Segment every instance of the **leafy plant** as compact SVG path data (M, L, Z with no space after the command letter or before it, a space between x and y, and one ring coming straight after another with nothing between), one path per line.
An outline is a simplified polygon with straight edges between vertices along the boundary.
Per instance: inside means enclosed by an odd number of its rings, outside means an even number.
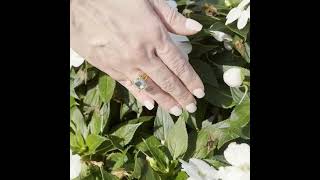
M185 0L177 0L179 10L186 15L202 23L204 27L200 33L189 37L193 46L193 50L189 56L190 62L205 84L206 98L198 100L198 111L192 115L185 111L179 118L173 117L158 106L150 112L145 108L125 89L106 74L100 71L86 62L78 68L72 68L70 74L70 147L73 153L81 155L83 163L82 174L76 179L101 179L184 180L189 177L181 169L179 159L187 160L192 157L202 159L215 166L224 166L225 162L221 158L217 158L225 147L230 141L245 141L249 144L250 132L250 61L249 24L242 30L237 29L235 23L225 25L226 15L232 6L228 8L223 1L216 0L200 1L190 4ZM224 81L223 73L233 67L241 68L244 77L242 85L238 87L228 87ZM213 31L220 31L232 36L231 46L233 50L226 50L224 42L217 41L212 34ZM216 7L216 14L208 14L206 7ZM238 1L231 1L238 4Z

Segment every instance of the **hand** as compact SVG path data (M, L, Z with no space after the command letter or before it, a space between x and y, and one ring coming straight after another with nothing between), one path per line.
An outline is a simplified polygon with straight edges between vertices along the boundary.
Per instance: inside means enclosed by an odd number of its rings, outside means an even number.
M154 100L163 108L178 117L182 112L181 107L192 113L196 111L196 101L193 95L201 99L204 95L204 87L202 82L188 61L188 56L179 49L172 41L169 35L168 31L176 34L185 35L191 35L196 33L201 30L202 26L197 22L191 19L186 18L174 9L169 7L164 0L72 0L70 4L71 6L70 32L71 36L71 47L79 54L96 67L109 75L129 90L137 99L149 109L154 108ZM148 86L145 90L140 90L131 82L144 73L149 77L146 81Z

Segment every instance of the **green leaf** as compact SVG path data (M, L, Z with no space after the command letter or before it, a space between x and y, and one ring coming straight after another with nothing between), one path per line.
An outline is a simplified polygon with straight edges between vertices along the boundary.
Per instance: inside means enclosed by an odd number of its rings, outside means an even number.
M186 152L183 158L184 159L190 159L193 155L195 152L196 147L195 145L197 140L198 132L196 131L192 131L188 133L188 147Z
M197 124L197 120L195 114L189 114L188 118L187 119L186 124L190 127L196 130L198 130L199 129Z
M188 144L188 136L185 123L188 117L184 115L183 115L179 117L177 121L171 129L169 130L167 139L166 144L174 160L181 156L186 152Z
M142 123L139 123L135 124L128 124L124 125L119 128L114 132L111 134L121 139L120 144L120 145L124 146L128 144L131 140L132 139L135 132Z
M247 62L250 63L250 57L248 55L246 47L248 47L248 45L246 46L244 42L243 44L243 40L238 36L235 36L233 40L233 42L232 42L234 47Z
M216 22L214 23L206 30L210 32L211 31L220 31L228 34L229 32L228 33L228 28L224 23L220 22Z
M158 107L156 115L154 122L154 136L156 136L159 140L164 141L166 140L168 133L171 127L173 127L174 123L174 122L171 116L168 112L164 110L160 107Z
M246 62L250 63L250 45L247 43L243 44L245 45L246 55L246 56L249 58L245 60L249 60Z
M184 172L182 171L180 171L175 179L176 180L187 180L189 176Z
M141 117L134 119L128 121L128 124L133 124L140 123L141 121L141 123L149 121L154 117L152 116L141 116Z
M212 61L217 64L222 65L237 66L241 67L245 67L247 64L247 63L240 55L236 55L231 52L233 51L224 51L216 54L211 57L210 56L210 61Z
M235 22L226 26L228 27L228 28L235 33L239 35L243 38L244 38L245 42L247 40L247 36L250 30L250 23L247 24L244 28L240 30L238 29L236 24L238 23Z
M163 173L168 173L169 171L169 167L168 169L169 164L169 160L165 153L159 148L159 146L160 142L150 141L150 140L148 141L144 141L146 145L146 146L151 154L152 155L152 159L148 158L150 159L148 160L152 168Z
M105 74L104 74L99 77L98 88L99 86L99 93L100 97L104 103L106 103L110 101L111 99L112 98L116 83L115 82L111 77Z
M77 129L77 131L80 131L83 136L86 137L88 133L88 130L84 120L84 118L82 114L78 108L79 107L73 106L70 110L70 117L71 121L73 121Z
M242 136L242 128L243 128L249 123L250 119L250 101L251 100L247 99L240 104L235 107L230 116L228 119L215 124L209 127L213 137L216 137L218 140L218 148L222 147L225 143Z
M191 13L190 18L191 18L197 21L203 25L203 28L207 28L211 26L211 25L219 20L218 18L217 20L217 18L204 15L199 14Z
M86 145L87 145L89 149L88 154L94 154L96 150L103 142L107 140L106 138L98 135L92 134L90 134L86 139Z
M139 152L138 154L137 152L135 156L134 160L135 158L134 170L132 174L132 177L137 178L135 179L140 179L144 165L144 162L142 158L138 157Z
M109 160L113 162L114 164L112 168L112 170L114 170L118 169L124 165L128 160L128 158L125 153L111 153L107 158L107 160Z
M233 104L233 99L230 90L230 88L225 86L221 86L218 88L216 88L210 85L206 84L205 86L205 90L206 94L205 99L211 103L212 104L216 106L224 108L228 107Z
M86 150L86 146L83 138L80 132L75 133L77 134L70 133L70 146L73 151L78 153L79 154L80 154Z
M204 128L200 130L197 137L196 146L195 152L193 156L195 158L202 159L208 156L208 154L212 152L215 148L216 144L216 140L215 142L214 137L212 137L208 128Z
M143 108L141 104L137 101L133 95L126 90L126 94L121 94L123 95L124 101L121 107L120 112L120 118L123 119L124 115L125 115L130 112L132 112L132 111L137 113L137 117L139 117L142 112Z
M190 59L190 62L192 62L191 60L194 59L199 59L201 55L202 55L220 46L218 45L206 45L201 43L193 42L192 41L192 45L193 49L189 56L193 59ZM195 64L194 62L193 65Z
M119 179L115 176L109 173L101 168L100 169L101 173L101 177L102 179L100 180L117 180ZM95 179L98 180L100 179Z
M98 111L94 111L90 122L89 125L91 133L98 135L103 133L104 129L108 123L109 119L110 108L110 104L108 103L102 106L99 112Z
M94 87L96 88L90 88L92 89L88 90L84 99L84 103L91 106L92 107L96 107L100 108L101 100L99 96L99 93L98 88Z
M247 93L245 96L245 93L238 88L232 87L234 88L230 88L231 92L234 102L239 103L243 101L248 99L249 98Z
M73 87L77 87L83 83L86 78L86 73L81 67L77 72L75 76L74 77L73 83Z
M70 108L77 105L79 104L75 101L74 97L70 96Z
M73 83L71 79L70 82L70 97L72 97L76 99L80 99L79 98L76 93L73 85L71 84Z
M161 180L160 176L154 171L153 170L147 162L143 171L143 174L141 176L141 180Z
M161 146L161 144L158 139L154 136L150 135L152 136L150 136L143 141L137 144L136 147L139 151L146 153L149 150L145 142L145 141L149 142L155 146L159 146L157 147Z
M202 61L199 58L198 60L194 60L193 59L192 64L195 70L200 77L202 81L213 86L214 87L219 87L217 79L215 74L214 71L213 67L207 63Z

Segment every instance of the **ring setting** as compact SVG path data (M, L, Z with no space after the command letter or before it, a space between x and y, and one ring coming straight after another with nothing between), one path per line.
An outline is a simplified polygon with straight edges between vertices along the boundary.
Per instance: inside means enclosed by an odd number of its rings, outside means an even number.
M147 84L146 81L148 77L146 74L141 74L143 75L138 75L140 76L133 81L133 82L138 89L143 90L147 88Z

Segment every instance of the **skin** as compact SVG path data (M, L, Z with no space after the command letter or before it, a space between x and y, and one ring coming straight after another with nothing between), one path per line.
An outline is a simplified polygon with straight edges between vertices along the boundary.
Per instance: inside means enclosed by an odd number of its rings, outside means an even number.
M167 31L177 34L184 35L191 35L196 33L201 29L193 28L188 28L187 21L195 23L193 20L188 20L174 9L170 8L164 0L72 0L70 4L71 8L70 19L71 48L87 60L91 64L109 75L125 87L143 104L157 102L159 106L168 111L171 111L173 107L185 108L189 111L188 105L196 105L196 101L192 93L196 90L204 90L203 83L188 61L188 56L181 51L172 41ZM144 90L140 90L131 82L143 73L147 73L148 77L147 81L148 87ZM181 113L174 113L173 114L178 115Z

